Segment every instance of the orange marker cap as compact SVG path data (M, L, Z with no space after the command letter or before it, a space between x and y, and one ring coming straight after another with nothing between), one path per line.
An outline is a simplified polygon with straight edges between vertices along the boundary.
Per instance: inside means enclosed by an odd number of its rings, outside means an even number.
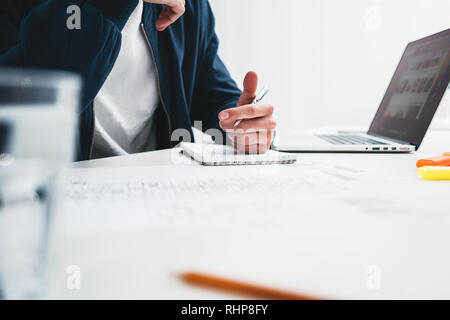
M450 166L450 153L449 156L440 156L424 159L419 160L416 165L418 169L419 168L427 166Z

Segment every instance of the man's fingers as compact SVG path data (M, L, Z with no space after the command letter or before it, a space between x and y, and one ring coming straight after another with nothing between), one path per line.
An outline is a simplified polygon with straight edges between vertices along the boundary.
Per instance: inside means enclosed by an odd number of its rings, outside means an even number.
M179 12L175 12L174 13L173 8L165 7L161 13L156 23L156 28L157 26L158 31L163 31L180 17L183 15L184 11L184 7L183 6L183 11Z
M256 144L252 145L240 144L234 144L234 146L240 153L251 154L263 154L267 152L270 148L270 146L266 144Z
M165 6L160 15L156 23L156 26L159 31L163 31L170 25L183 15L185 11L185 0L145 0L146 2L158 4L164 4Z
M268 144L269 141L271 141L271 133L267 132L254 132L252 133L243 134L235 133L229 133L228 136L230 140L234 142L235 146L244 145L264 145Z
M239 152L247 154L260 154L264 153L268 151L270 147L272 139L272 135L267 133L254 133L252 134L235 134L229 135L233 145Z
M258 118L246 120L241 121L236 127L234 122L226 122L220 123L221 128L225 131L230 131L251 132L255 132L263 130L272 130L276 129L277 125L276 121L270 116L266 117Z
M262 154L266 153L269 149L270 148L266 145L245 145L240 146L237 146L236 148L240 153L247 154Z
M262 130L254 132L244 132L241 130L237 130L231 131L231 130L227 132L228 137L232 142L233 146L239 151L243 153L252 154L258 154L265 153L270 147L272 143L274 135L274 130Z
M255 105L247 105L222 111L219 115L219 120L220 118L221 123L228 127L230 123L235 123L240 120L250 119L263 117L267 116L271 116L273 113L274 107L269 104L259 103Z
M246 74L246 75L244 79L243 86L243 93L242 93L238 103L238 106L240 106L252 103L252 102L256 96L256 94L258 83L258 76L255 72L251 71Z

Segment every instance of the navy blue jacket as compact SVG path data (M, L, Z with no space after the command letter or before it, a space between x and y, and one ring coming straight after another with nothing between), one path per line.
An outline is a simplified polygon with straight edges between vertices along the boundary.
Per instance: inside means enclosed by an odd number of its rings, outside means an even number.
M81 75L84 82L79 125L78 160L90 159L94 127L94 110L93 101L111 71L121 47L121 31L139 0L0 0L0 66L9 66L39 69L52 69L70 71ZM202 121L204 130L218 127L218 113L226 108L235 107L241 93L217 54L218 48L218 40L214 28L214 19L208 0L187 0L185 15L163 32L156 31L155 23L163 6L145 3L142 21L142 32L148 39L151 57L155 62L158 74L160 91L160 103L156 112L157 140L157 149L172 147L176 142L171 141L171 134L174 130L182 128L190 131L194 121ZM67 25L67 7L73 4L79 5L81 9L81 30L68 30Z

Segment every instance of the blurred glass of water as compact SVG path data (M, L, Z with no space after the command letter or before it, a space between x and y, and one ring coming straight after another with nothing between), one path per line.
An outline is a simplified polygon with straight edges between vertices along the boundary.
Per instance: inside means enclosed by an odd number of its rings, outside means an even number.
M78 76L64 72L36 71L17 69L0 69L0 299L30 299L39 298L45 288L45 273L46 251L50 232L54 191L52 185L60 169L74 159L79 102L81 91L81 81Z

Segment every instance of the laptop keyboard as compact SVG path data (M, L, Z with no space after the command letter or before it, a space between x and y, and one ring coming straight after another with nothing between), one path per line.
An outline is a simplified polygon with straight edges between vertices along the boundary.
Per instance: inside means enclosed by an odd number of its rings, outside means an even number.
M344 135L338 134L340 135L318 135L316 136L332 144L337 145L387 145L386 143L369 138L357 135Z

